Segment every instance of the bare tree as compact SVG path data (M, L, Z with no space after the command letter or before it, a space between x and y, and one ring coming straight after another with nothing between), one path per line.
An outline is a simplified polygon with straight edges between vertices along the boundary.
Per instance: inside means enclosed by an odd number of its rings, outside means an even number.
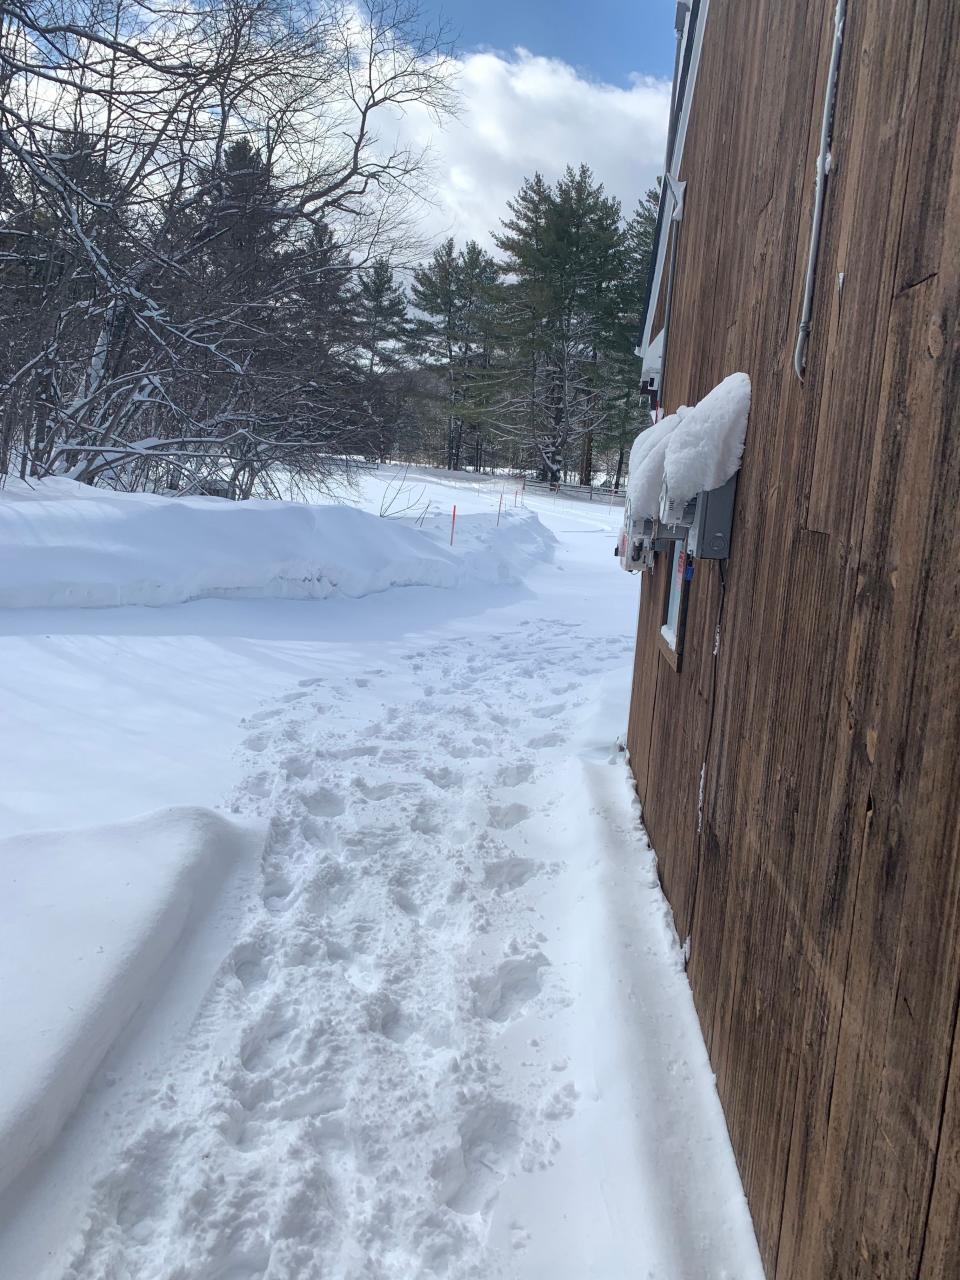
M228 0L158 9L142 0L0 0L0 445L0 474L64 475L128 486L216 487L244 497L271 466L324 476L344 453L363 452L371 402L343 320L350 274L388 249L422 174L423 156L389 140L392 113L416 101L441 114L453 107L447 53L439 32L422 33L416 9L400 0L371 0L362 8L330 0L308 7L291 0Z

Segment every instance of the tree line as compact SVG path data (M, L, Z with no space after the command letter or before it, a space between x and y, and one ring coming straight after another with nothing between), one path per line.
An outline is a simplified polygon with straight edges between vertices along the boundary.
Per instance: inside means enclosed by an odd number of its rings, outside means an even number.
M657 196L650 191L630 220L583 166L550 185L537 175L524 183L494 238L495 251L447 240L430 254L411 230L411 210L425 191L423 155L387 140L397 112L415 103L441 116L454 108L447 45L406 0L370 0L362 7L336 0L223 0L158 8L142 0L0 0L0 476L68 476L88 483L244 497L269 490L276 477L321 487L351 459L400 457L458 468L501 466L589 480L600 470L619 476L625 444L645 418L633 345L652 243Z
M650 419L635 348L656 223L658 192L648 191L629 220L623 218L619 201L608 195L583 164L549 185L539 174L525 181L494 236L495 254L470 241L460 250L450 238L435 250L429 262L414 272L412 342L426 399L434 404L433 456L449 468L507 465L555 481L572 477L588 485L599 472L618 486L628 443ZM430 439L429 425L421 424L423 443Z

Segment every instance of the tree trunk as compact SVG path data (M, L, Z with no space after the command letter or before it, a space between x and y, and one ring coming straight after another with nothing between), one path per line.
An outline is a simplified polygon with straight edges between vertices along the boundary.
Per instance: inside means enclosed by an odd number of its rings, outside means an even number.
M593 431L588 428L584 434L581 452L579 482L581 486L590 485L592 481L593 469Z
M625 449L622 443L619 450L613 489L615 493L619 493L623 469Z

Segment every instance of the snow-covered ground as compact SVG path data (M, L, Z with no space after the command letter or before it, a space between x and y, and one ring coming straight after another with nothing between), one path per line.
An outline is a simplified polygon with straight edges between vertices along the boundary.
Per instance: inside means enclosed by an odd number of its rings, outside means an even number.
M7 1280L403 1280L432 1276L522 1280L760 1278L756 1247L671 924L616 740L626 722L637 586L612 556L618 514L542 497L515 508L511 489L498 527L499 486L430 474L406 479L417 506L403 521L377 519L390 472L367 478L349 511L141 499L66 493L0 495L0 601L0 687L6 721L0 749L0 872L4 889L0 1031L0 1274ZM449 550L449 508L457 503L457 531ZM4 561L19 539L30 559Z

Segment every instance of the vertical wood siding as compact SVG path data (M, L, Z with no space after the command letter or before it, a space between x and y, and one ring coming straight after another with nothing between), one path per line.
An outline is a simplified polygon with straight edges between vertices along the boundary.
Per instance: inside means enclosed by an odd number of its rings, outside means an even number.
M673 308L665 406L692 403L731 371L746 370L755 389L726 580L719 653L712 653L721 599L720 565L700 562L691 588L685 654L678 674L657 653L666 557L643 583L628 745L645 816L681 936L691 936L690 976L770 1280L956 1280L960 1275L960 353L960 4L955 0L849 0L807 374L802 387L791 370L812 209L812 178L832 29L834 0L712 0L682 174L688 184ZM704 812L698 832L698 790L705 762Z

